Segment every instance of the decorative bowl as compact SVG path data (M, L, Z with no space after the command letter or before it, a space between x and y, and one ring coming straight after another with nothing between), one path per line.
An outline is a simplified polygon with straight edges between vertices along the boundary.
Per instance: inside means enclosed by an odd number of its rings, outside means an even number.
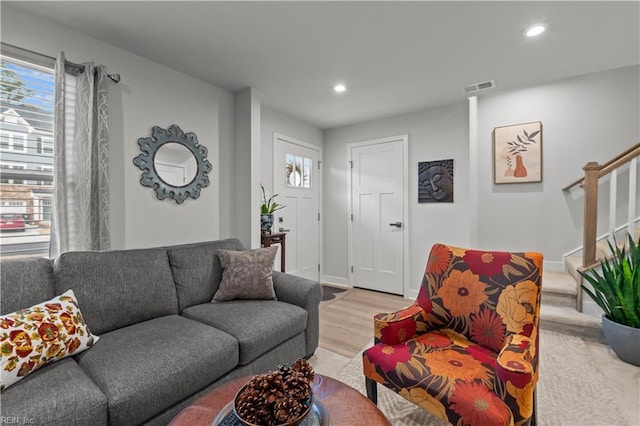
M305 408L298 418L292 420L286 423L277 423L276 426L296 426L300 425L309 414L311 409L313 405L313 393L310 388L310 394L307 400L304 402ZM247 388L248 384L245 384L239 389L234 398L233 405L233 413L242 424L246 426L263 426L265 425L250 422L250 421L243 419L237 409L238 400L243 391Z

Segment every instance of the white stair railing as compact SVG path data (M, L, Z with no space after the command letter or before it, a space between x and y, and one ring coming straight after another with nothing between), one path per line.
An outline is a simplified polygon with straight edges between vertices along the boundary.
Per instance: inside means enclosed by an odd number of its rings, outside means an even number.
M636 202L638 179L637 175L638 161L638 157L634 157L630 162L629 177L629 191L628 214L628 232L633 238L634 234L634 224L636 216L636 208L637 200Z
M601 165L596 162L588 162L583 169L585 173L584 177L563 188L565 192L578 185L584 189L584 210L583 251L582 266L579 270L583 271L597 266L598 260L596 256L597 230L598 190L600 179L606 176L610 176L609 189L609 224L608 229L609 237L613 240L616 230L616 220L618 204L617 196L618 170L629 163L629 186L628 207L628 219L625 227L630 235L634 236L635 230L638 178L638 156L640 156L640 142L626 151ZM581 280L579 280L577 291L577 310L582 311L582 295Z

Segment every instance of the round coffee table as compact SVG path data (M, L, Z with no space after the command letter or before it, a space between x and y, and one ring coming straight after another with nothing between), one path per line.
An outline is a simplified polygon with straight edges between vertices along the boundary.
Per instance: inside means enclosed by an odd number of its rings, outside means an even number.
M331 426L390 426L391 424L380 410L367 398L355 389L339 381L329 377L316 374L312 386L314 398L322 403L329 414ZM248 376L234 380L210 391L184 409L170 422L170 426L207 426L211 425L217 414L232 400L239 389L252 378Z

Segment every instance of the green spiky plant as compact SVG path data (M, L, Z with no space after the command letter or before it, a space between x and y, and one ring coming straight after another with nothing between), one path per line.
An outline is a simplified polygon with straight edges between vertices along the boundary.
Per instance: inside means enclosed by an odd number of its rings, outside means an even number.
M636 244L631 235L628 235L628 247L620 247L609 242L609 246L613 257L601 261L601 272L594 269L579 273L592 285L593 291L583 284L582 288L604 312L609 319L617 323L640 329L640 238Z
M285 205L281 205L273 200L279 195L275 194L268 199L267 200L265 189L263 185L261 184L262 195L261 214L272 214L276 211L286 207Z

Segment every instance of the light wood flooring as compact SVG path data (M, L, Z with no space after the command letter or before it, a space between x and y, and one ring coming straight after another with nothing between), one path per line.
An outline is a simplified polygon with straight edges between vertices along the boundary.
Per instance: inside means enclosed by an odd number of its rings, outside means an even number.
M378 313L385 312L393 312L410 305L413 301L399 296L356 288L349 288L345 295L332 302L321 307L319 313L320 320L319 341L320 348L351 358L357 354L367 343L373 339L373 316Z

